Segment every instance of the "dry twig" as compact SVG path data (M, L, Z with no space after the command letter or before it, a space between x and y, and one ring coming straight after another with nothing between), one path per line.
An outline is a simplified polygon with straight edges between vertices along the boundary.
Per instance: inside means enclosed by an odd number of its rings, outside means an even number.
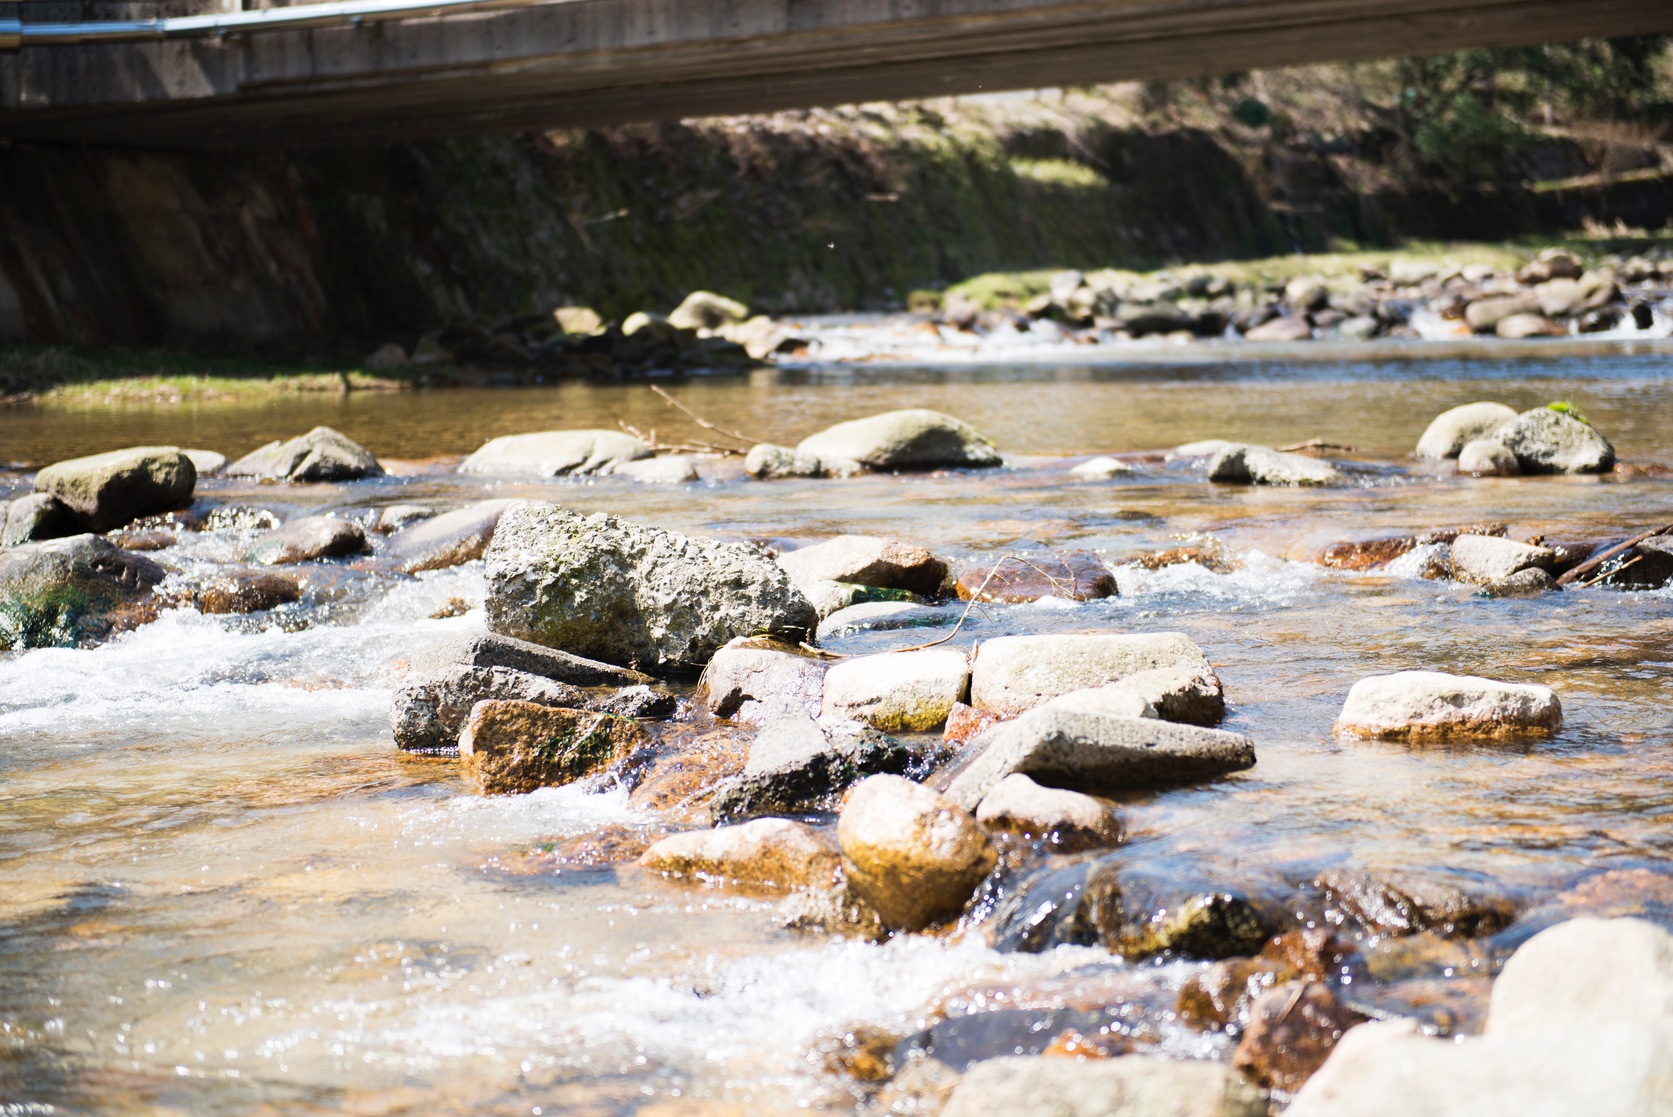
M1627 540L1580 564L1557 579L1558 586L1566 586L1590 574L1610 559L1653 537L1673 533L1673 523L1662 527L1644 532Z
M647 433L619 419L618 426L625 432L639 439L653 450L660 451L716 454L724 456L741 456L743 452L735 448L700 442L664 443L658 440L654 428Z
M659 386L654 384L649 386L654 393L702 428L751 446L760 445L762 441L753 439L736 432L721 427L703 418L680 402Z

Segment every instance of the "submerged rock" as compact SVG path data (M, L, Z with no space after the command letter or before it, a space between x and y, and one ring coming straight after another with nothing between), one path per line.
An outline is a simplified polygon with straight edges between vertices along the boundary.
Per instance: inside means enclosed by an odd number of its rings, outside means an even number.
M491 630L589 657L664 673L694 673L720 648L736 637L766 634L800 643L818 627L814 609L780 566L754 547L693 538L600 514L585 517L551 504L520 501L505 512L485 555L487 624Z
M1217 1062L1134 1055L1117 1059L1089 1060L1012 1056L977 1063L966 1073L941 1111L941 1117L1015 1117L1022 1114L1059 1117L1266 1117L1267 1103L1260 1091L1244 1082L1233 1068Z
M333 429L322 426L287 441L270 443L228 465L223 472L227 476L271 479L299 482L343 481L382 476L384 471L374 456L363 447Z
M1256 1085L1289 1093L1297 1091L1322 1065L1347 1030L1368 1020L1366 1016L1342 1004L1329 987L1319 981L1278 987L1261 995L1254 1003L1233 1060L1234 1066Z
M830 662L755 638L739 637L717 651L706 666L699 687L699 696L714 716L733 719L741 724L763 724L796 712L815 718L823 705L824 679Z
M676 834L654 843L639 859L640 864L651 871L718 884L736 884L772 890L820 889L833 887L841 881L840 854L836 842L829 834L802 823L780 818L764 818L736 825Z
M621 463L614 466L608 471L612 476L624 476L634 481L645 484L684 484L700 481L694 458L688 455L666 455Z
M976 809L976 819L990 829L1012 833L1066 851L1117 845L1122 838L1122 828L1112 809L1092 797L1076 792L1043 787L1024 774L1012 774L1004 778L983 799Z
M566 784L616 765L649 740L635 721L606 714L557 708L516 700L485 700L474 706L458 739L462 777L484 794L522 793L546 786Z
M25 543L38 542L80 534L86 530L75 511L54 496L46 493L33 493L19 498L0 508L0 546L10 547Z
M1516 419L1517 414L1512 408L1496 402L1477 402L1452 408L1436 417L1425 430L1416 447L1415 454L1419 458L1440 460L1456 458L1469 442L1487 437Z
M967 812L935 791L895 775L874 775L861 782L850 795L840 815L837 829L844 871L855 890L877 911L887 928L915 932L959 913L998 860L988 836Z
M509 500L488 500L430 518L401 529L390 537L385 554L404 574L456 566L482 557L503 513L513 502Z
M1286 486L1330 485L1342 480L1341 472L1328 462L1296 453L1283 452L1260 446L1234 445L1218 451L1209 461L1207 468L1209 480L1215 482Z
M912 628L948 626L956 623L964 610L960 608L893 601L869 601L849 606L831 613L822 620L818 629L819 643L843 636L866 631L886 631Z
M76 515L85 530L103 533L145 516L186 507L191 502L198 472L190 459L175 447L137 447L59 462L40 470L34 481L35 492L53 496Z
M925 596L936 595L948 575L947 564L926 549L886 538L856 535L845 535L782 554L778 560L798 585L823 581L902 590Z
M793 813L834 808L841 793L866 776L877 774L899 774L907 768L913 756L901 743L876 731L849 722L813 719L798 709L764 725L753 740L742 772L717 792L711 806L715 819L727 820L769 813Z
M987 468L1001 465L1001 458L991 441L963 421L927 409L907 409L840 423L802 441L795 451L825 460L851 460L873 469Z
M1189 637L1181 633L1035 635L994 638L980 645L972 667L971 705L1011 718L1057 696L1121 681L1139 673L1160 669L1181 670L1198 680L1188 705L1191 720L1218 721L1224 710L1219 681L1202 650Z
M1006 603L1032 602L1048 596L1077 601L1107 598L1118 594L1118 584L1112 572L1097 555L1083 551L1068 551L1035 556L1002 558L996 563L974 566L961 572L955 585L959 599Z
M1523 473L1553 474L1607 473L1614 468L1616 457L1614 449L1607 439L1589 424L1567 413L1545 408L1537 408L1523 413L1491 436L1513 453Z
M246 614L263 611L300 600L304 589L302 582L294 576L255 570L223 570L194 590L193 598L200 612L207 614Z
M1516 906L1508 900L1483 895L1442 878L1404 871L1366 871L1334 870L1321 874L1316 882L1325 895L1327 920L1351 920L1370 935L1398 936L1428 931L1450 937L1482 937L1500 932L1516 918Z
M964 653L944 647L860 657L841 661L827 671L824 679L823 712L826 716L858 720L887 732L924 732L942 728L953 705L967 696L969 669Z
M257 538L245 553L245 560L266 565L281 565L356 555L367 549L367 541L362 527L353 521L327 515L308 517L290 522Z
M95 535L85 534L43 542L22 544L0 551L0 650L78 646L100 641L122 623L124 612L139 607L165 575L163 568L146 558L122 550Z
M606 473L622 463L650 458L655 452L640 439L618 431L602 430L563 430L504 436L492 439L468 457L459 467L460 472L494 473L547 477Z
M1537 685L1504 683L1473 676L1458 676L1428 671L1409 671L1363 679L1352 687L1336 725L1337 732L1362 737L1418 738L1456 736L1492 737L1547 732L1561 724L1561 704L1551 689Z

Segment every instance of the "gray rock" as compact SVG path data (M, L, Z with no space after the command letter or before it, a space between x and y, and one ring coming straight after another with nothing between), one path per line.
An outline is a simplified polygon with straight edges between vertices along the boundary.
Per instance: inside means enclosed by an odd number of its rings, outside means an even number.
M191 503L197 475L191 460L174 447L135 447L56 463L41 470L34 480L35 491L53 496L74 512L86 530L104 533L142 517L185 507Z
M819 623L818 640L822 643L841 636L867 631L881 631L950 625L956 622L964 610L960 607L923 605L910 603L881 601L856 604L831 613Z
M1428 671L1409 671L1363 679L1352 687L1336 724L1336 731L1357 736L1378 737L1502 736L1552 730L1562 723L1561 703L1549 688L1537 685L1504 683L1473 676L1458 676Z
M587 708L625 718L642 719L664 719L676 714L679 705L677 697L671 693L646 684L640 684L623 688L600 697L592 697L586 704Z
M610 468L610 475L624 476L636 482L648 484L680 484L698 482L700 478L693 458L687 455L669 455L620 463Z
M1221 450L1210 459L1207 468L1209 480L1214 482L1290 486L1327 485L1341 481L1340 471L1330 463L1299 454L1283 452L1257 446L1235 445Z
M1607 439L1590 425L1570 415L1547 408L1537 408L1520 414L1516 419L1494 433L1493 438L1512 451L1524 473L1604 473L1613 469L1616 458L1615 451Z
M1321 309L1329 302L1330 291L1323 279L1318 276L1302 276L1291 280L1286 284L1284 292L1284 302L1295 311L1302 313Z
M87 645L104 638L120 623L123 610L139 605L167 573L150 559L122 550L95 535L84 534L65 538L17 545L0 551L0 650Z
M667 321L676 328L697 330L702 329L714 330L730 324L741 323L749 317L749 308L743 303L711 292L699 290L691 292L668 317Z
M0 546L10 547L26 543L62 538L82 533L85 529L76 513L56 497L45 493L33 493L19 498L0 508L3 513L3 522L0 526Z
M971 705L1009 717L1023 713L1054 697L1115 683L1146 673L1135 685L1142 697L1183 720L1217 722L1224 712L1220 683L1204 653L1189 637L1179 633L1036 635L995 638L980 644L972 669ZM1181 673L1167 676L1148 675L1158 669Z
M1005 777L982 799L975 812L977 820L990 829L1014 833L1026 838L1043 841L1065 851L1117 845L1123 836L1121 826L1112 809L1093 797L1072 791L1043 787L1026 775L1015 773Z
M449 638L431 645L410 657L409 668L416 675L439 670L455 665L484 668L501 667L520 671L580 687L611 686L634 686L651 682L650 677L638 671L581 657L524 640L489 632Z
M967 812L929 788L895 775L872 775L852 790L839 817L837 831L844 871L850 884L892 930L917 931L958 914L997 862L997 853L986 833Z
M312 516L290 522L253 540L244 557L246 561L269 565L277 565L351 556L365 551L367 543L364 531L358 523L333 516Z
M224 469L224 475L304 482L343 481L382 476L384 471L374 456L363 447L333 429L322 426L287 441L270 443L236 461Z
M758 479L787 478L799 477L814 478L827 476L827 468L820 456L777 445L762 443L753 447L745 457L743 467L746 475Z
M491 630L597 659L667 673L696 672L731 638L772 634L799 643L817 628L816 612L779 565L754 547L688 537L601 514L585 517L545 502L519 502L505 512L485 555L487 624Z
M1458 455L1458 471L1476 476L1520 476L1521 470L1515 454L1502 444L1490 438L1478 438L1466 443Z
M459 467L460 472L490 473L544 477L606 473L622 463L653 457L654 451L641 440L621 432L605 430L568 430L530 433L492 439L465 460Z
M1223 718L1225 707L1221 683L1212 670L1200 665L1193 667L1168 667L1137 671L1105 686L1073 691L1049 700L1045 705L1055 708L1143 717L1204 726L1214 726Z
M1252 740L1240 734L1149 719L1043 708L989 728L972 741L946 791L950 799L973 810L1005 776L1018 771L1045 785L1102 794L1197 781L1252 767L1256 759Z
M1244 336L1249 342L1290 343L1309 340L1312 336L1312 327L1305 317L1297 315L1277 317L1247 331Z
M455 566L481 557L492 539L501 515L513 502L509 500L489 500L426 519L391 535L384 554L401 572L412 573Z
M1007 1057L980 1062L970 1068L951 1095L940 1117L1117 1117L1265 1117L1269 1109L1263 1092L1248 1084L1228 1065L1206 1060L1184 1060L1142 1055L1130 1055L1112 1059L1088 1060L1035 1057Z
M923 732L941 728L954 704L962 701L968 689L969 669L964 652L946 648L927 649L843 659L825 673L823 709L825 716L857 720L887 732Z
M1477 402L1453 408L1438 415L1428 426L1418 442L1415 453L1418 458L1443 460L1457 457L1468 442L1487 437L1516 419L1517 413L1511 408L1495 402Z
M815 718L820 712L828 661L776 647L769 642L739 637L715 652L704 671L698 694L715 717L732 718L742 724L764 724L797 712Z
M1117 477L1133 475L1139 472L1137 468L1128 463L1109 456L1102 456L1093 458L1070 469L1068 473L1078 478L1093 480L1105 480Z
M1383 323L1373 315L1354 315L1338 324L1335 331L1338 336L1350 340L1363 341L1375 338L1383 332Z
M372 530L380 534L389 535L424 520L432 518L437 515L436 510L425 505L405 503L399 503L384 507L378 513L377 518L372 525Z
M841 423L801 441L796 451L825 459L852 459L872 469L929 469L941 467L991 467L1001 465L1001 458L991 441L963 421L926 409L906 409Z
M934 595L940 590L948 575L948 565L928 550L898 541L872 536L845 535L782 554L778 560L798 585L819 581L830 581L876 587L900 589L922 595Z
M1482 584L1480 592L1483 596L1505 598L1538 596L1560 588L1552 574L1540 568L1529 568L1504 578Z
M1540 301L1531 295L1518 294L1487 297L1471 302L1465 311L1465 319L1471 330L1478 334L1493 333L1501 321L1510 316L1536 314L1540 309Z
M752 743L744 771L719 791L710 804L715 819L725 821L761 814L796 813L834 808L841 793L864 777L881 773L898 774L905 770L913 757L901 743L876 731L850 723L826 719L817 722L799 710L764 725Z
M204 449L186 448L181 451L192 463L199 478L207 477L216 474L225 468L229 460L227 456L218 452Z
M1474 584L1487 584L1502 581L1523 570L1532 569L1551 571L1556 566L1557 554L1549 548L1524 544L1500 537L1477 535L1460 535L1451 545L1451 559L1454 576L1457 580Z
M1498 337L1509 340L1520 340L1541 337L1564 336L1568 331L1540 314L1514 314L1503 318L1497 324L1495 331Z

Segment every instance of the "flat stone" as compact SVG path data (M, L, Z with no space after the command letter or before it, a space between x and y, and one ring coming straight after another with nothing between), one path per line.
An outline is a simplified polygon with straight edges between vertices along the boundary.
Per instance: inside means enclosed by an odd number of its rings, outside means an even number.
M229 461L227 456L218 452L204 449L187 448L180 450L192 463L199 478L215 475L225 468Z
M1300 454L1283 452L1256 446L1237 445L1221 450L1210 459L1207 468L1209 480L1213 482L1288 486L1328 485L1342 480L1340 471L1330 463Z
M1504 578L1481 584L1479 592L1483 596L1505 598L1536 597L1560 588L1552 574L1541 568L1528 568Z
M433 643L412 656L408 664L415 676L456 666L484 668L503 667L582 687L605 686L629 686L651 682L650 677L635 670L582 657L523 640L491 632L452 637Z
M363 447L333 429L322 426L287 441L270 443L226 466L223 473L228 476L261 478L300 482L343 481L382 476L384 471L374 456Z
M1008 717L1016 716L1050 699L1074 691L1104 686L1141 672L1165 668L1182 670L1201 677L1203 690L1218 692L1219 683L1203 651L1188 636L1178 633L1131 634L1037 635L994 638L980 644L972 669L970 705Z
M1277 317L1251 329L1245 333L1245 339L1251 342L1290 343L1309 340L1312 336L1312 326L1305 317L1298 315Z
M982 800L976 810L976 819L989 829L1010 832L1029 839L1042 841L1055 848L1066 851L1117 845L1122 839L1122 827L1114 812L1099 800L1077 792L1043 787L1021 773L1006 776Z
M648 484L685 484L699 481L700 477L694 459L687 455L667 455L618 463L608 470L611 475L624 476L636 482Z
M309 517L289 522L257 538L246 551L244 560L265 565L281 565L349 556L361 553L368 546L364 531L357 522L326 515Z
M715 717L732 718L740 724L764 724L797 711L811 718L819 715L823 701L824 679L831 662L781 648L756 638L738 637L716 652L704 670L698 695Z
M1231 1066L1207 1060L1182 1060L1132 1054L1118 1059L1093 1060L1016 1056L979 1062L970 1068L951 1095L940 1117L1018 1117L1023 1114L1057 1117L1266 1117L1267 1105L1263 1092L1244 1082Z
M923 732L941 728L954 703L962 701L968 690L969 670L964 652L943 648L860 657L839 662L825 673L823 711L826 716L858 720L886 732Z
M807 825L782 818L761 818L738 825L679 833L656 842L639 857L639 864L654 872L716 884L732 884L783 891L832 887L841 880L840 852L832 835Z
M950 799L973 810L1005 776L1018 771L1047 786L1104 794L1193 782L1252 767L1256 759L1252 740L1240 734L1149 719L1041 708L990 728L972 742L946 792Z
M1418 442L1415 453L1418 458L1443 460L1458 457L1464 446L1474 440L1487 437L1514 420L1518 415L1512 408L1496 402L1476 402L1455 407L1438 415L1428 426Z
M481 558L492 539L501 515L514 502L509 500L488 500L430 518L398 531L391 536L384 554L405 574L455 566Z
M1335 728L1338 732L1363 737L1420 738L1454 736L1496 737L1551 731L1562 722L1561 702L1549 688L1533 685L1504 683L1473 676L1458 676L1428 671L1411 671L1362 679L1351 689Z
M1522 313L1505 316L1496 324L1495 331L1498 337L1509 340L1524 340L1533 338L1566 336L1568 331L1561 326L1540 314Z
M839 818L837 830L844 872L853 888L879 915L887 928L915 932L957 915L997 862L997 854L986 834L967 812L935 791L898 776L874 774L853 788Z
M458 469L462 472L489 473L546 477L606 473L619 464L653 457L654 451L639 439L621 432L605 430L565 430L538 432L500 437L491 440L464 460Z
M925 596L937 594L948 575L947 564L926 549L886 538L856 535L845 535L779 555L779 562L797 584L825 581L904 590Z
M752 742L742 773L718 791L711 805L716 820L730 820L765 813L791 813L834 809L841 793L864 777L875 774L899 774L907 768L913 756L899 741L851 722L823 719L817 721L798 710L763 725Z
M1002 459L990 440L969 425L953 417L925 409L905 409L838 424L803 440L795 450L825 460L851 460L873 469L985 468L1001 465Z
M1105 480L1117 477L1133 475L1139 472L1135 466L1114 457L1100 456L1074 466L1068 472L1074 477L1089 480Z
M1557 558L1555 552L1545 547L1533 546L1498 537L1471 535L1462 535L1453 541L1451 548L1451 561L1455 579L1474 584L1486 584L1501 581L1523 570L1538 569L1548 572L1554 568Z
M1614 449L1608 440L1592 426L1568 414L1545 408L1536 408L1521 414L1513 421L1494 433L1493 438L1514 453L1524 474L1561 474L1607 473L1614 468L1616 457Z
M1520 476L1521 469L1515 454L1502 444L1490 438L1479 438L1466 443L1458 455L1458 471L1476 476Z
M566 784L614 766L649 740L637 722L610 715L570 709L558 709L523 701L487 700L475 705L458 740L462 777L484 794L522 793L542 787Z
M86 531L107 532L145 516L186 507L191 503L197 475L191 460L176 447L151 447L124 449L55 463L39 471L34 481L34 491L55 497L75 514Z
M1068 551L1035 555L1006 557L995 563L978 565L962 571L957 578L956 593L961 600L979 600L984 602L1023 603L1050 597L1079 601L1107 598L1118 594L1118 584L1113 574L1098 555L1083 551Z
M1199 668L1175 667L1139 671L1104 686L1074 691L1049 700L1040 707L1148 718L1205 726L1215 726L1224 716L1224 699L1220 682L1212 671L1204 672Z

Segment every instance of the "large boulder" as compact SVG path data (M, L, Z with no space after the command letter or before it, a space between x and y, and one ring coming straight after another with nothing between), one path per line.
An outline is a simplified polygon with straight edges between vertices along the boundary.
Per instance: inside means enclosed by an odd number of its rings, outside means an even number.
M925 408L895 411L838 424L803 440L795 450L825 460L852 460L874 469L920 469L999 466L1003 461L991 441L963 421Z
M480 558L492 539L500 517L512 500L488 500L433 517L402 529L390 537L385 555L403 573L414 573L454 566Z
M1484 1034L1462 1040L1425 1037L1412 1020L1371 1023L1351 1029L1287 1110L1288 1117L1472 1117L1484 1113L1632 1117L1673 1112L1673 945L1673 933L1645 920L1580 918L1541 931L1512 954L1493 988Z
M1495 432L1492 437L1514 453L1523 473L1566 474L1605 473L1614 468L1616 457L1614 449L1608 440L1592 426L1568 413L1548 408L1537 408L1523 413Z
M946 648L929 649L858 657L842 661L829 669L824 678L823 709L825 716L858 720L884 732L923 732L941 728L954 704L966 697L969 669L964 652Z
M1252 767L1256 758L1252 740L1240 734L1155 720L1045 707L991 727L971 742L947 788L947 795L960 805L973 810L1003 778L1018 771L1047 786L1104 794L1193 782Z
M772 635L800 643L818 628L816 612L779 565L755 547L694 538L604 515L583 516L551 504L524 501L506 509L485 555L487 624L491 630L585 656L665 674L698 672L716 651L737 636Z
M357 522L328 515L304 518L286 523L276 530L264 534L253 541L244 555L246 561L267 565L280 565L357 555L366 549L367 541L363 530Z
M1464 446L1472 441L1489 436L1516 419L1517 413L1509 407L1495 402L1476 402L1455 407L1437 416L1425 430L1416 447L1416 457L1428 459L1449 459L1458 457Z
M289 440L272 442L237 460L223 470L225 476L304 482L343 481L382 476L384 471L374 456L363 447L333 429L322 426Z
M917 931L958 914L997 862L997 853L985 832L965 810L931 789L896 775L872 775L853 789L839 817L837 832L844 871L855 891L876 910L886 926L893 930Z
M487 700L476 703L459 737L459 754L462 777L484 794L520 793L573 782L604 770L626 759L632 752L648 743L648 737L636 721L609 714L551 707L517 700Z
M947 564L926 549L886 538L855 535L845 535L782 554L778 560L798 585L824 581L903 590L925 596L937 594L948 575Z
M1453 575L1457 580L1477 585L1490 585L1500 582L1526 570L1539 570L1549 573L1556 567L1558 555L1549 548L1525 544L1501 537L1466 534L1456 537L1451 546L1450 553Z
M1161 669L1182 670L1198 679L1202 697L1196 704L1207 724L1214 724L1223 713L1223 700L1215 710L1213 698L1221 692L1220 683L1205 655L1192 639L1180 633L1011 636L988 640L980 645L972 668L971 705L1011 718L1057 696L1121 681L1137 673Z
M1221 450L1208 460L1207 471L1210 482L1286 486L1306 486L1334 484L1342 480L1341 472L1328 462L1296 453L1283 452L1260 446L1234 445Z
M120 549L95 535L84 534L55 540L23 544L0 551L0 650L83 645L102 639L123 621L122 613L141 604L167 573L150 559Z
M676 834L655 843L642 854L638 862L646 868L669 876L719 884L736 884L771 890L826 889L841 882L840 852L830 834L799 822L781 818L762 818L736 825Z
M751 744L743 771L717 792L710 808L715 819L723 820L773 813L792 813L833 809L841 793L864 777L876 774L898 774L906 770L913 755L899 742L879 732L847 721L824 719L816 721L798 709L763 725Z
M1056 1117L1265 1117L1269 1108L1262 1092L1244 1081L1232 1067L1214 1061L1173 1059L1156 1056L1133 1055L1103 1060L1010 1056L977 1063L961 1078L940 1117L1016 1117L1023 1114Z
M623 463L653 457L654 451L640 439L618 431L602 430L562 430L512 435L492 439L471 455L458 467L461 472L508 474L542 477L602 474Z
M818 717L823 703L824 678L830 662L758 639L738 637L717 651L704 669L698 693L714 716L733 719L741 724L764 724L795 712Z
M0 546L9 547L24 543L39 542L81 534L85 529L76 513L56 497L46 493L31 493L0 507Z
M1363 679L1352 687L1336 724L1337 732L1360 737L1423 738L1456 736L1469 737L1495 737L1547 732L1561 724L1561 703L1550 689L1539 685L1504 683L1473 676L1458 676L1428 671L1409 671Z
M74 512L86 529L97 533L111 531L141 517L186 507L191 501L198 473L190 459L176 447L137 447L59 462L40 470L34 481L35 492L52 495Z

